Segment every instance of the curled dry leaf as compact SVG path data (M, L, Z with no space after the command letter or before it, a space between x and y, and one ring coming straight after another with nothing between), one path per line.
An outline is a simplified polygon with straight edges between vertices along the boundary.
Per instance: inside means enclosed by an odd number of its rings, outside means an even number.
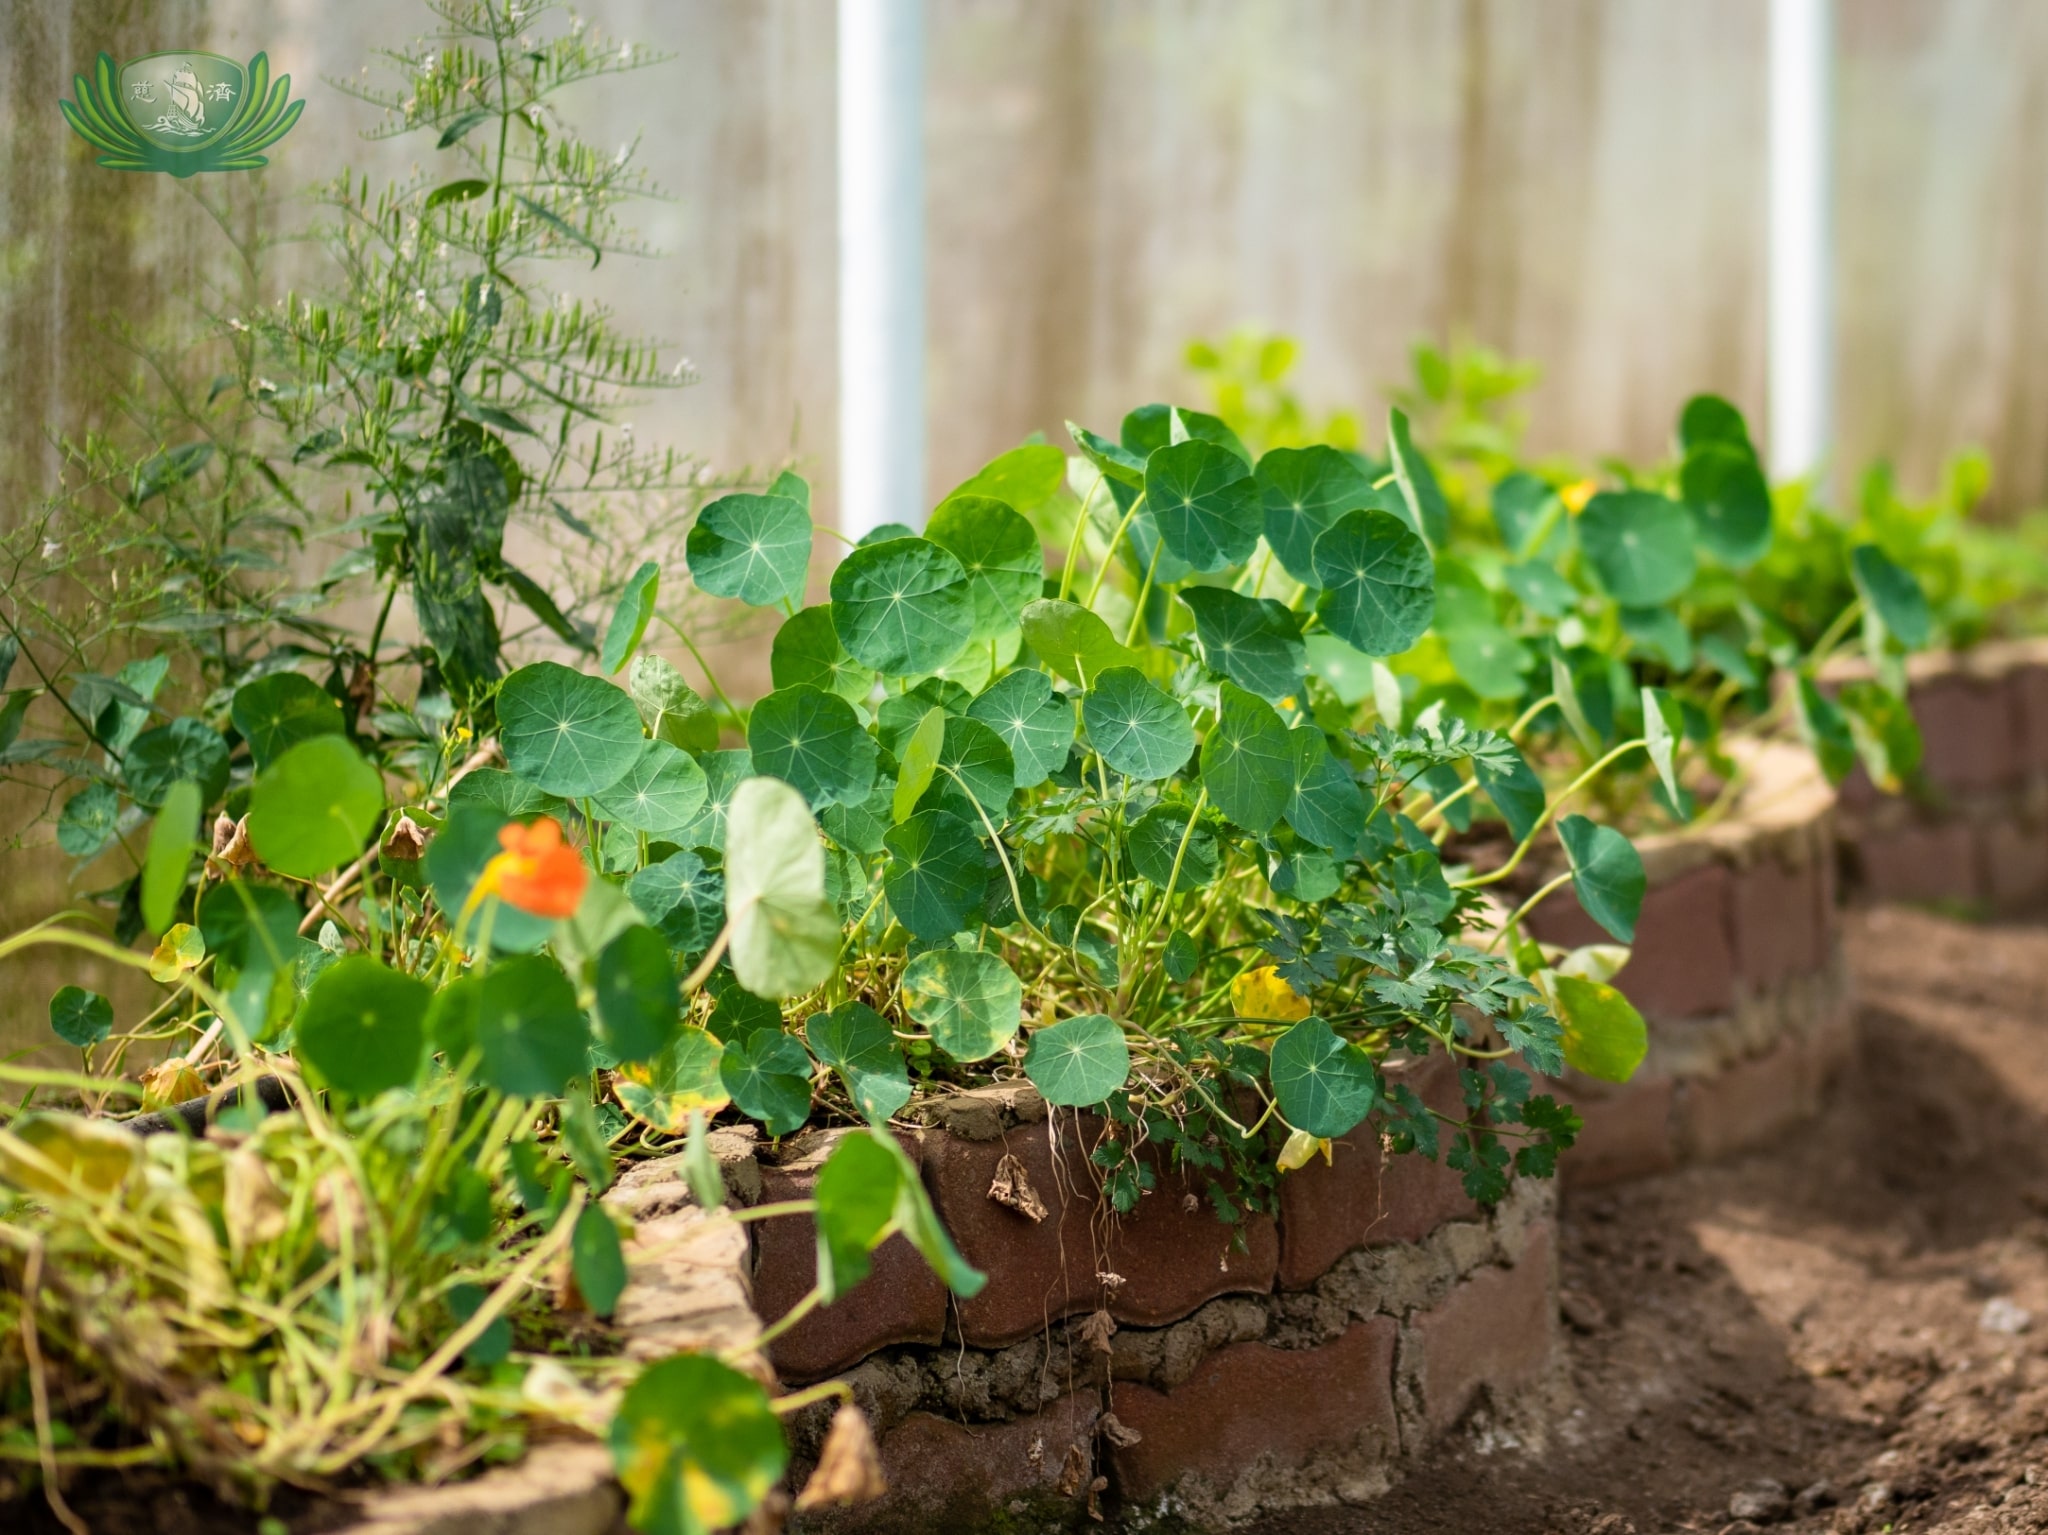
M878 1453L867 1420L859 1408L848 1402L838 1407L821 1450L818 1464L794 1503L798 1511L809 1511L831 1506L851 1506L877 1499L887 1491Z
M1089 1472L1090 1468L1089 1458L1080 1443L1071 1443L1068 1448L1063 1463L1061 1473L1055 1485L1055 1490L1060 1496L1071 1498L1080 1495L1090 1482Z
M427 834L409 815L401 813L389 830L380 848L383 857L393 861L407 863L416 862L423 858L427 844Z
M252 1246L267 1244L283 1235L288 1225L287 1204L261 1155L251 1148L241 1146L225 1157L223 1217L232 1250L238 1257Z
M1125 1277L1112 1271L1098 1271L1096 1278L1098 1283L1106 1292L1112 1296L1118 1292L1127 1281Z
M233 838L237 824L235 819L224 812L217 816L212 831L212 843L209 855L217 859L222 857Z
M1108 1309L1098 1309L1087 1316L1081 1323L1079 1329L1079 1337L1091 1346L1092 1351L1106 1355L1113 1352L1110 1341L1117 1330L1117 1324Z
M1104 1413L1099 1421L1098 1428L1103 1438L1112 1445L1119 1448L1127 1448L1141 1442L1143 1437L1140 1432L1121 1423L1114 1413Z
M183 1103L206 1095L207 1090L203 1080L189 1062L181 1057L174 1057L150 1068L144 1073L141 1085L146 1103L166 1105Z
M992 1200L1024 1215L1036 1224L1048 1218L1048 1209L1033 1187L1024 1164L1014 1155L1006 1153L998 1162L988 1196Z

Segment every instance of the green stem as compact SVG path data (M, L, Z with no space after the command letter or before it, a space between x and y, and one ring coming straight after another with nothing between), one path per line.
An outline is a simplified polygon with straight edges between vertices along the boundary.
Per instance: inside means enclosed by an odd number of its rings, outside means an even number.
M1144 580L1139 591L1131 623L1123 642L1127 648L1134 644L1144 622L1146 606L1164 544L1162 538L1155 546Z
M1113 564L1116 551L1143 504L1145 499L1142 490L1133 500L1132 504L1111 539L1096 573L1085 605L1092 608Z
M1081 549L1096 493L1107 483L1107 475L1098 474L1098 479L1085 496L1076 517L1074 530L1070 539L1062 572L1059 593L1060 600L1068 600L1077 568Z
M1492 953L1506 935L1517 928L1523 920L1540 902L1572 880L1574 876L1572 871L1567 870L1544 884L1517 908L1488 942L1486 952Z
M1596 761L1549 803L1529 832L1521 841L1508 861L1491 872L1455 882L1453 889L1469 889L1491 884L1508 877L1524 859L1537 838L1566 802L1591 782L1612 763L1630 751L1648 748L1642 737L1621 744Z

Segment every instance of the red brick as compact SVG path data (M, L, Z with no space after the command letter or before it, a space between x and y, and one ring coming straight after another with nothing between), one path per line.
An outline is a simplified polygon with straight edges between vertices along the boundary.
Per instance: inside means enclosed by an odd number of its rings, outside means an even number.
M1983 889L1978 870L1971 827L1960 819L1931 822L1914 821L1895 828L1866 832L1855 845L1862 894L1875 902L1973 902L1982 899Z
M1336 1341L1318 1348L1283 1351L1258 1342L1230 1345L1207 1357L1185 1382L1168 1393L1128 1382L1112 1385L1111 1406L1120 1423L1142 1436L1133 1444L1111 1448L1111 1461L1120 1498L1148 1500L1191 1474L1218 1490L1224 1489L1263 1458L1276 1468L1301 1467L1339 1453L1391 1460L1398 1451L1398 1430L1392 1391L1392 1370L1398 1326L1391 1318L1378 1317L1349 1327Z
M1952 673L1928 678L1911 686L1909 701L1923 736L1923 769L1930 782L1944 791L1980 791L2016 787L2021 780L2016 701L2003 685Z
M1380 1211L1365 1237L1366 1246L1419 1241L1448 1221L1479 1218L1478 1206L1464 1193L1461 1176L1440 1158L1433 1160L1414 1153L1387 1158L1379 1177ZM1462 1120L1466 1113L1456 1064L1446 1055L1435 1054L1388 1072L1390 1087L1406 1080L1427 1107Z
M845 1512L803 1516L802 1529L844 1535L956 1535L959 1531L987 1529L1015 1500L1072 1502L1077 1510L1093 1475L1094 1431L1100 1415L1100 1395L1088 1389L1062 1397L1032 1416L1005 1423L961 1424L926 1413L913 1413L881 1438L879 1451L888 1492L880 1500ZM1081 1479L1082 1494L1070 1498L1056 1491L1071 1452L1077 1449L1089 1469Z
M1551 1233L1546 1227L1531 1232L1520 1261L1511 1268L1486 1268L1460 1282L1440 1304L1416 1318L1403 1353L1403 1368L1414 1371L1430 1435L1442 1434L1464 1416L1482 1391L1501 1397L1538 1383L1550 1367L1557 1333Z
M1784 979L1822 969L1826 954L1816 928L1818 904L1814 887L1817 872L1811 865L1790 869L1773 857L1764 857L1751 867L1735 872L1731 893L1737 973L1752 993L1774 990Z
M1729 1066L1712 1076L1687 1079L1679 1109L1680 1141L1688 1159L1707 1160L1757 1148L1771 1142L1811 1115L1817 1105L1818 1085L1808 1047L1803 1041L1788 1038L1766 1055Z
M1363 1244L1382 1214L1379 1134L1370 1121L1335 1142L1329 1165L1319 1157L1300 1169L1282 1175L1279 1182L1281 1254L1277 1278L1281 1289L1307 1289L1346 1253Z
M769 1354L779 1376L789 1384L802 1384L839 1373L881 1347L899 1343L937 1343L943 1338L947 1314L947 1291L935 1272L900 1235L875 1250L870 1276L830 1305L814 1311L771 1344ZM775 1322L812 1289L816 1276L815 1226L809 1215L772 1218L756 1223L755 1306L764 1321ZM763 1198L768 1202L810 1197L816 1171L762 1168Z
M1650 1018L1686 1018L1724 1013L1732 1008L1734 967L1729 870L1719 863L1708 863L1649 889L1640 914L1631 958L1613 982ZM1532 932L1545 942L1571 947L1616 941L1582 912L1567 886L1546 900L1528 923Z
M1266 1214L1243 1216L1238 1227L1223 1224L1209 1196L1207 1174L1169 1167L1165 1155L1147 1153L1157 1181L1129 1215L1110 1221L1106 1242L1109 1269L1124 1279L1111 1296L1109 1310L1120 1323L1158 1327L1185 1317L1211 1298L1230 1293L1267 1293L1273 1289L1279 1260L1277 1224ZM1245 1237L1245 1251L1234 1248L1238 1231Z
M2048 894L2048 826L2016 814L1978 825L1979 866L1983 872L1985 896L1996 909L2015 912L2039 905Z
M1625 1085L1577 1088L1564 1084L1547 1084L1555 1094L1570 1101L1585 1121L1576 1142L1561 1160L1561 1173L1566 1187L1580 1190L1662 1173L1676 1165L1674 1134L1675 1085L1669 1077L1640 1076Z
M1042 1330L1056 1319L1101 1304L1099 1251L1093 1224L1098 1207L1093 1170L1071 1114L1054 1117L1061 1150L1057 1173L1044 1124L1011 1133L999 1141L975 1144L942 1133L926 1137L923 1173L939 1218L967 1260L988 1273L988 1284L975 1296L957 1301L957 1314L964 1341L975 1347L1004 1347ZM1006 1153L1017 1157L1049 1215L1040 1223L988 1197L998 1163Z

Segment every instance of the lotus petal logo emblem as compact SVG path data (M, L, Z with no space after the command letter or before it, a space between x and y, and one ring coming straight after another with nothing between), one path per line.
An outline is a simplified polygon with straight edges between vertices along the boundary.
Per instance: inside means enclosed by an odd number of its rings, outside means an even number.
M99 151L99 166L126 171L160 171L184 178L200 172L253 169L269 163L262 151L279 141L297 121L305 103L290 100L290 76L271 81L266 54L259 53L245 65L211 53L182 51L149 54L118 66L108 54L99 54L92 77L74 77L74 99L59 104L72 129Z

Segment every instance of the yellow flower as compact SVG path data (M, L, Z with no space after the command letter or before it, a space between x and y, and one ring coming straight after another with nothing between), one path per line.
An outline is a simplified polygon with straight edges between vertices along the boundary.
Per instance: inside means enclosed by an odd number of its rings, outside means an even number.
M1589 478L1577 481L1562 487L1558 493L1560 498L1570 513L1575 516L1580 514L1599 488L1595 480Z
M1231 998L1234 1011L1238 1017L1289 1022L1307 1017L1311 1011L1310 1003L1299 995L1279 976L1277 967L1269 965L1251 970L1237 977L1231 984Z

